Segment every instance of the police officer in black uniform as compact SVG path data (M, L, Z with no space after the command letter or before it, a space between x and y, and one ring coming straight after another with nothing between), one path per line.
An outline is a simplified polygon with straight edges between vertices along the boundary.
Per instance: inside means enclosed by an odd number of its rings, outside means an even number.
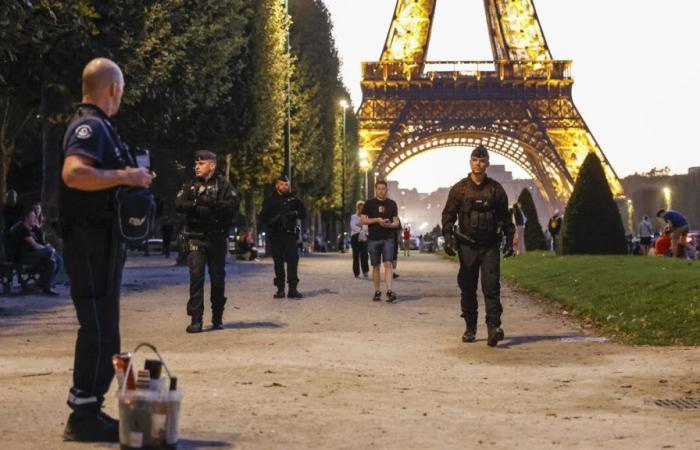
M207 150L199 150L195 156L195 170L196 180L185 183L177 195L175 206L177 211L185 214L186 221L184 235L188 252L187 259L190 275L190 296L187 306L187 312L191 317L191 324L185 329L189 333L197 333L202 331L203 323L204 303L205 265L208 265L211 285L212 326L214 330L223 329L223 313L226 302L225 291L225 259L227 251L227 242L228 230L239 207L239 198L231 185L225 177L216 174L216 154Z
M487 345L496 346L498 341L504 339L504 333L501 327L502 306L500 300L500 261L499 248L505 233L504 257L513 256L513 237L515 230L508 208L508 199L502 185L485 175L489 164L489 153L485 147L479 145L471 154L470 162L471 174L451 188L442 216L442 223L446 254L452 255L459 254L460 268L458 276L458 284L461 290L461 303L462 315L466 323L466 330L463 336L463 342L472 342L476 339L477 321L477 288L479 273L481 271L482 290L484 295L488 333ZM458 219L460 225L454 226Z
M73 385L69 393L68 404L72 410L64 430L64 439L72 441L89 441L118 442L118 422L100 411L114 374L111 357L120 350L119 315L120 287L126 247L117 238L115 226L115 190L118 186L149 187L154 175L144 168L136 168L135 156L122 141L111 118L119 109L124 87L123 75L118 66L108 59L98 58L87 64L82 74L83 92L82 101L67 128L63 141L63 161L59 199L61 230L64 247L65 267L71 283L71 295L80 326L77 337L73 375Z
M299 221L305 219L306 213L303 203L295 195L291 193L289 179L284 174L276 180L274 193L264 201L260 215L261 222L267 224L271 239L271 252L274 260L275 276L274 283L277 288L274 298L285 298L285 262L287 266L286 279L289 285L289 290L287 294L288 298L302 298L302 294L297 290L298 280L297 268L299 259L297 243L299 232Z

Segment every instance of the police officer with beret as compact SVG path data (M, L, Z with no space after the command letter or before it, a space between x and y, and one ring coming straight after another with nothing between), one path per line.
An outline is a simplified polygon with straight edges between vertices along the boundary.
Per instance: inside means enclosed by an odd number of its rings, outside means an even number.
M191 324L185 329L189 333L200 333L203 327L205 270L205 265L208 266L211 284L212 327L215 330L223 329L223 313L226 302L225 291L225 259L227 251L227 237L229 228L239 207L239 198L231 185L225 177L216 174L216 155L208 150L199 150L195 156L195 180L185 183L177 195L175 203L176 211L185 214L185 226L184 235L188 252L187 259L190 275L190 295L187 307L187 313L191 318Z
M64 440L94 442L118 442L118 421L101 412L101 407L114 375L111 357L120 351L119 314L120 287L125 256L125 245L118 239L115 227L115 189L120 186L150 187L154 175L144 168L136 168L135 156L122 141L111 118L118 112L124 90L123 74L118 66L108 59L98 58L88 63L82 74L82 101L67 128L63 141L63 160L59 198L61 233L64 245L65 267L71 283L71 295L80 326L77 338L73 371L73 385L69 392L68 404L72 410L64 431Z
M477 285L480 270L486 313L486 322L488 331L487 344L493 347L505 337L501 325L502 306L500 300L500 261L499 248L505 233L506 241L504 249L504 257L513 256L513 237L515 230L508 208L508 198L502 186L494 180L486 176L486 171L489 166L489 152L484 146L478 146L471 154L470 162L471 174L452 187L442 214L442 224L445 241L445 252L450 256L459 255L460 267L458 278L458 284L461 290L461 303L462 315L466 323L466 330L463 336L463 342L472 342L476 339L477 323Z
M285 298L285 262L287 267L286 279L289 285L288 298L302 298L302 294L297 290L298 282L297 268L299 259L297 241L299 230L299 221L306 217L306 212L303 203L295 195L290 192L290 182L286 176L282 175L276 180L273 194L264 201L260 214L260 221L267 224L271 240L271 251L274 261L275 276L274 283L277 288L274 298Z

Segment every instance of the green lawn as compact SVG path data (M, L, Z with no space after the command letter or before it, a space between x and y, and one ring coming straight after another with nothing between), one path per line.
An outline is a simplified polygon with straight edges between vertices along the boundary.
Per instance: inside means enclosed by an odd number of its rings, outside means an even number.
M539 251L501 261L502 276L519 290L565 305L579 319L591 319L602 332L632 344L667 345L700 345L700 262L691 262L660 257L606 256L571 256L561 257Z
M616 336L628 343L658 345L700 345L700 264L660 257L606 256L571 256L561 257L539 251L506 260L502 264L502 276L519 289L565 305L579 318L591 318L603 332Z

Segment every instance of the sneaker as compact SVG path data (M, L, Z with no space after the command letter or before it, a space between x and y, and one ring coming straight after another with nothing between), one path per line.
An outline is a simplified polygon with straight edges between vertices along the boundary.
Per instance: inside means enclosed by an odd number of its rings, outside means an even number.
M378 302L381 301L381 291L375 291L375 293L372 299L374 302Z
M201 320L193 319L190 325L187 326L186 331L188 333L198 333L202 332L203 324Z
M278 289L276 293L272 297L276 299L285 298L285 291L282 289Z
M51 288L45 288L41 290L44 295L55 297L60 295L60 293L56 291Z
M364 272L363 275L364 278L368 278L368 272Z
M489 327L488 332L487 345L492 347L496 346L498 342L504 339L504 330L499 327Z
M387 297L386 302L391 303L395 302L397 300L397 296L396 295L393 291L389 290L386 295L387 295Z
M395 279L399 278L399 274L394 272L392 275L393 279Z
M296 299L300 299L304 297L303 296L300 292L295 289L291 289L288 293L287 297L290 298Z
M462 337L462 341L465 343L470 343L475 341L476 339L476 331L474 330L466 330Z
M213 322L212 325L212 330L223 330L224 328L223 323L221 322Z
M76 410L71 413L68 419L63 435L64 441L87 442L107 442L114 443L119 442L119 422L100 411L80 411Z

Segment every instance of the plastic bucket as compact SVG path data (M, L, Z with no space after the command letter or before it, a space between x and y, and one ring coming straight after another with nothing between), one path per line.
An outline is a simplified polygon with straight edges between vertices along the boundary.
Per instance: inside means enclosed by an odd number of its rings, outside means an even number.
M175 449L179 438L179 421L181 404L183 393L179 389L171 391L134 390L126 389L127 382L124 382L117 393L119 408L119 433L121 449ZM151 344L143 343L136 347L132 355L143 347L150 348L158 357L166 370L168 377L172 379L170 372L161 356ZM129 373L132 367L133 357L132 357L125 373Z

